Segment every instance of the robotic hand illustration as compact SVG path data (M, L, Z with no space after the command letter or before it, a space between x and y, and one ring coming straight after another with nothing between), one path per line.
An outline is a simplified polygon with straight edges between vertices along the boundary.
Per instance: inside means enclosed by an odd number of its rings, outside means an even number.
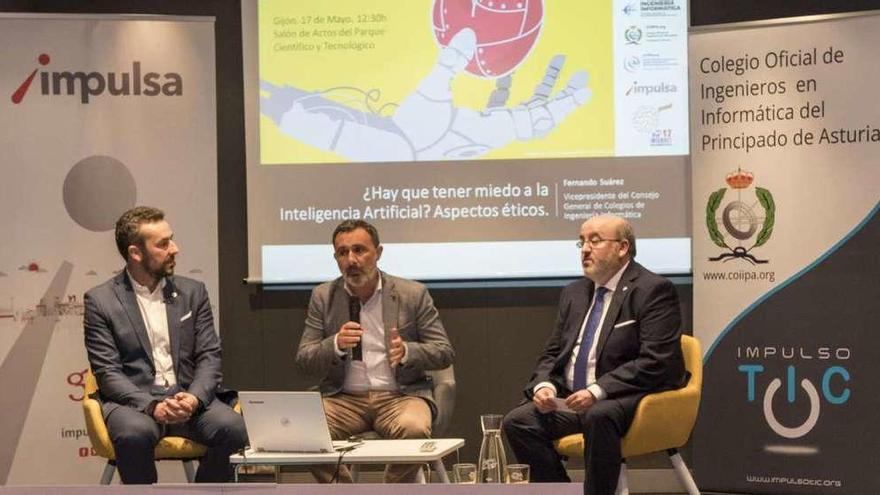
M575 72L565 87L554 94L553 89L564 64L565 57L557 54L549 63L544 76L529 99L515 106L507 106L511 77L498 78L485 110L481 111L454 106L451 88L452 81L469 63L476 51L476 36L471 29L463 29L442 49L432 70L389 116L383 116L381 111L356 109L351 106L352 101L332 99L333 93L349 88L339 88L318 92L310 92L289 86L277 86L261 80L261 112L272 120L285 135L320 149L334 152L352 161L397 161L462 159L473 158L517 140L526 141L547 136L572 112L589 101L588 74L584 71ZM367 92L365 96L368 103L375 96Z

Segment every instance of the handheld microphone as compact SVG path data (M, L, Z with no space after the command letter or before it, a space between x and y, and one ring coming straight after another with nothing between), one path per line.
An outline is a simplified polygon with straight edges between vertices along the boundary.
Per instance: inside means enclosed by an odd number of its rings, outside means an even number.
M351 296L349 299L349 320L353 322L360 323L360 311L361 305L359 299L355 296ZM352 349L352 360L359 361L363 361L362 350L362 342L359 341Z

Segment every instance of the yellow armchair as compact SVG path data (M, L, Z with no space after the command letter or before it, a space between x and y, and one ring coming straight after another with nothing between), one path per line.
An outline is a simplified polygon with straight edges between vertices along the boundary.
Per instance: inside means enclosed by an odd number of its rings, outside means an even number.
M699 341L694 337L682 335L681 342L686 368L690 373L690 378L686 386L680 389L661 392L647 395L640 401L632 424L622 441L622 454L624 458L665 450L669 456L678 479L690 495L699 495L699 491L684 461L677 450L686 444L694 427L700 402L702 383L702 359ZM580 433L561 438L554 443L558 454L568 457L582 457L584 449L584 438ZM618 493L627 494L625 462L622 467Z
M116 469L115 451L104 421L99 401L90 397L98 390L96 379L89 369L85 378L85 396L83 402L83 408L87 430L93 449L98 455L108 460L100 480L100 484L110 484ZM154 454L155 460L182 460L187 480L193 482L195 475L193 461L203 456L206 450L205 446L199 443L183 437L168 436L161 439L155 449ZM235 410L241 412L237 404Z

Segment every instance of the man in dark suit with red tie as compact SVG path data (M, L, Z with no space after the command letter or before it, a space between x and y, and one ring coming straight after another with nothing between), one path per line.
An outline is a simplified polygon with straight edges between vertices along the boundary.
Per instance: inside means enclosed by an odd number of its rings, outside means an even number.
M505 416L503 428L518 461L531 465L531 480L538 482L565 482L570 480L553 445L554 440L573 433L583 433L586 439L584 456L586 475L584 490L586 494L613 494L616 490L621 464L621 440L630 426L639 401L648 393L681 387L687 377L680 345L681 315L677 294L672 282L649 271L633 260L636 253L635 236L631 225L623 218L604 215L591 218L581 226L578 244L585 278L572 283L562 291L555 328L538 360L537 366L524 392L528 400Z

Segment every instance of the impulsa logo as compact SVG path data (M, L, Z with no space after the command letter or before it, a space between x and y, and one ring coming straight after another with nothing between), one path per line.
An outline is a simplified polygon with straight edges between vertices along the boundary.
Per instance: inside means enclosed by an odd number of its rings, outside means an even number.
M82 104L88 104L91 98L107 94L114 96L181 96L183 92L183 77L177 72L167 72L163 74L156 72L143 72L140 61L132 61L131 70L126 72L116 71L104 73L95 71L76 70L54 71L42 70L38 67L31 72L11 95L11 99L14 104L20 104L28 93L35 78L39 74L40 93L45 96L79 96ZM40 66L48 66L51 61L50 55L43 53L36 58Z

